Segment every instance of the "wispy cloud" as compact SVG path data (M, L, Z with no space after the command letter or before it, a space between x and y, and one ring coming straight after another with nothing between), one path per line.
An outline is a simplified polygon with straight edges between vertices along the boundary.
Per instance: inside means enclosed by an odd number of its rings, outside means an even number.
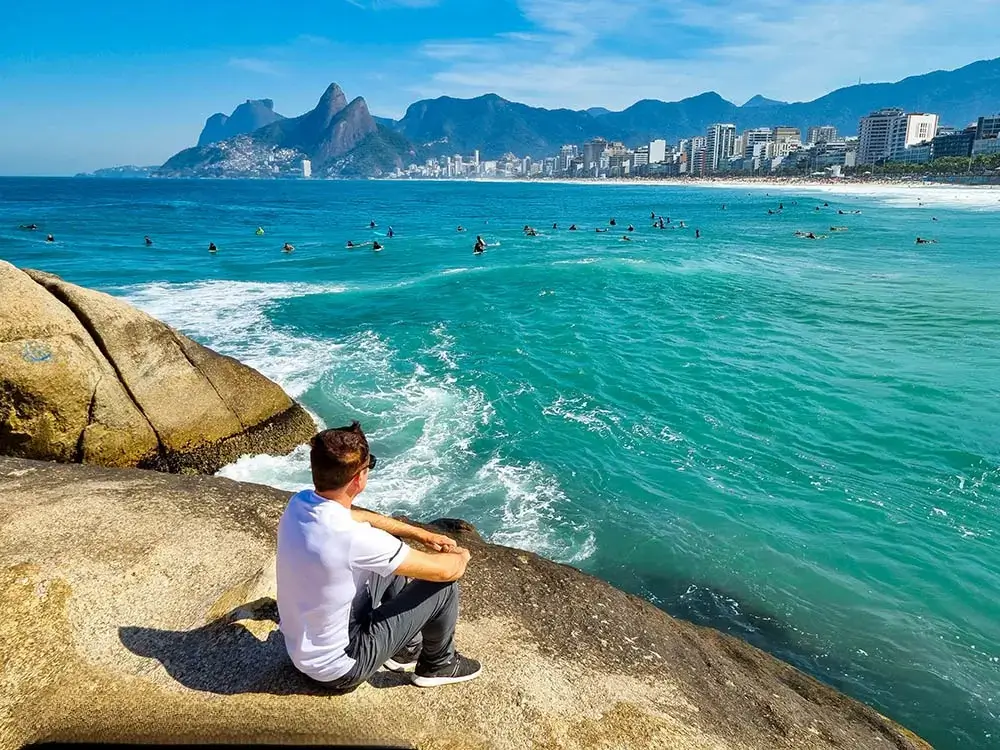
M807 100L858 80L894 80L933 69L958 67L979 58L997 56L995 29L1000 27L1000 2L989 0L776 0L670 0L518 0L518 7L531 29L472 39L425 42L419 52L434 68L431 76L412 88L418 95L474 95L489 91L534 104L580 108L593 105L624 107L641 98L675 99L713 89L738 102L758 93L789 100Z
M271 76L277 76L281 75L280 69L274 62L260 58L248 57L234 57L229 59L228 63L229 67L238 69L257 74Z

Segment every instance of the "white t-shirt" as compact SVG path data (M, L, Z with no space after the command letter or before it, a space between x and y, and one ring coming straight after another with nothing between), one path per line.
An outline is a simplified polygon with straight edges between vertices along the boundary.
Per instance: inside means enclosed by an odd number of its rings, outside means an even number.
M292 497L279 522L277 545L277 601L281 628L289 656L300 671L317 680L331 681L348 673L356 661L344 652L349 643L349 628L352 606L367 598L369 580L375 575L390 576L406 557L409 547L388 533L352 519L350 511L338 503L326 500L311 490L303 490Z

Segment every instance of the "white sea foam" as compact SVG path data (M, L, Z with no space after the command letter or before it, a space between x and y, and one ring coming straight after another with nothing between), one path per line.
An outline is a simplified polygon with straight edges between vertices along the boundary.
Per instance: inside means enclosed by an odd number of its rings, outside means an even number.
M387 512L404 512L426 519L445 514L462 514L464 502L500 494L500 523L491 538L497 542L528 549L564 562L578 562L593 553L593 535L562 521L557 512L569 502L555 478L536 465L525 467L503 461L496 456L478 457L470 446L490 426L496 410L479 388L457 382L462 358L455 350L455 337L441 324L429 331L434 343L409 357L375 331L363 331L335 340L308 337L273 324L267 308L277 301L305 295L345 292L343 285L209 281L183 284L155 283L121 289L121 294L133 304L217 350L257 368L296 398L315 388L309 402L338 414L346 413L365 422L373 444L393 445L395 453L383 456L377 471L372 473L364 500L367 506ZM294 491L310 485L308 449L302 445L288 456L248 455L221 469L218 475ZM427 357L441 364L431 369Z
M559 416L566 420L584 425L590 432L608 433L616 426L620 424L620 418L611 411L591 404L587 399L582 397L570 398L559 396L550 404L543 408L542 413L547 416Z
M302 283L283 283L279 284L227 281L206 281L182 284L156 283L122 289L127 300L144 311L219 351L237 358L277 382L293 397L299 397L321 377L322 369L314 367L314 363L329 358L339 347L336 343L292 334L276 329L267 317L267 305L279 300L314 294L337 293L347 290L343 285L318 285Z
M506 499L500 510L501 530L492 535L492 541L499 544L531 550L550 558L569 563L578 563L593 554L596 544L593 534L570 524L559 515L558 508L569 506L569 501L555 479L547 475L538 464L532 463L525 466L510 465L493 456L477 473L477 479L485 485L484 489L500 488ZM555 536L550 531L553 525L565 526L570 536L569 540Z

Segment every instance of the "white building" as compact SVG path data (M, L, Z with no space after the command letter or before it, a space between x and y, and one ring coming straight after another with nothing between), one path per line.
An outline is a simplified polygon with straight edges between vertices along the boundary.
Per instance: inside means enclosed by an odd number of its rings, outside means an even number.
M808 128L807 143L813 145L821 143L836 142L838 139L838 133L836 127L831 125L824 126L812 126Z
M936 134L939 120L938 114L916 113L909 113L895 120L891 125L889 153L890 158L896 158L908 149L931 141Z
M301 163L302 173L302 178L310 178L312 174L311 161L307 159L303 159Z
M648 163L653 164L658 164L666 161L666 141L662 139L651 140L648 146Z
M770 128L756 128L745 131L743 135L744 146L743 154L745 158L757 157L761 156L761 149L757 147L763 144L763 157L768 157L766 145L774 142L774 131Z
M637 167L649 164L650 148L647 144L647 146L641 146L636 149L633 156L633 164Z
M728 164L728 159L732 155L736 136L736 128L734 124L726 123L716 123L708 127L706 133L705 172L716 172Z

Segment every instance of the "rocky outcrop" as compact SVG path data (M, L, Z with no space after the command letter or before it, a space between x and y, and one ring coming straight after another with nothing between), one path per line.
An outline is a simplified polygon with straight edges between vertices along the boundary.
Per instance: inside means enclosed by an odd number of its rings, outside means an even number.
M204 146L240 135L251 133L260 128L283 119L283 116L275 112L273 100L268 99L248 100L236 107L232 114L228 116L222 113L217 113L209 117L199 137L197 145Z
M196 343L171 328L114 297L70 284L51 274L16 268L0 261L0 452L15 456L126 467L211 473L245 453L287 453L315 432L313 420L275 384L256 371Z
M418 690L393 673L380 673L352 694L331 695L299 676L289 664L275 621L273 571L274 531L288 493L213 477L191 477L0 458L0 750L43 741L275 743L344 743L442 749L603 748L762 748L927 749L926 743L884 717L744 643L711 630L676 621L649 604L575 570L521 551L487 544L466 523L448 522L442 526L472 550L472 561L461 586L463 605L458 637L462 650L483 660L486 672L478 681L450 688Z
M160 176L268 176L301 174L301 159L310 159L315 176L347 174L354 176L381 174L400 165L404 157L413 158L413 149L402 135L379 125L371 114L364 99L359 96L349 102L340 86L332 82L313 109L297 117L279 119L248 134L213 143L203 143L204 136L197 147L186 149L171 157L159 170Z

